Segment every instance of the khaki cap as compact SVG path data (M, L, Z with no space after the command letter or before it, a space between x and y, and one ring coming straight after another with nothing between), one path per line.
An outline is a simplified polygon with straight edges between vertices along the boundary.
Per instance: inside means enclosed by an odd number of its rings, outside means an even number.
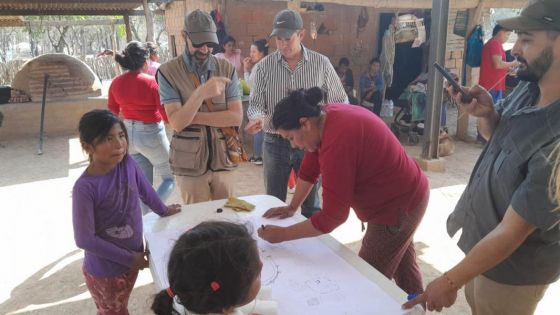
M188 35L191 41L196 45L208 43L220 44L216 35L217 29L211 15L198 9L193 11L186 16L184 22L184 30Z
M553 30L560 31L560 0L540 0L531 2L527 7L523 9L519 16L513 18L498 20L497 23L505 28L519 32L528 31L532 31Z

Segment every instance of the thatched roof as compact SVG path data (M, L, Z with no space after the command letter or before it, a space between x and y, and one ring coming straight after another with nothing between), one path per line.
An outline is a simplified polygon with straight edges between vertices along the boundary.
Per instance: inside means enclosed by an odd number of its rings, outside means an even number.
M87 0L0 0L0 15L21 15L25 16L32 15L121 15L126 14L142 5L142 0Z

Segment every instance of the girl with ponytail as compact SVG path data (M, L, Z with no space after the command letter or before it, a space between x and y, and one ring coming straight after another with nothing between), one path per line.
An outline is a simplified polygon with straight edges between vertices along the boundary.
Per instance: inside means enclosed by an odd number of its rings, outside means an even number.
M173 301L184 307L187 315L198 314L225 314L238 315L242 313L236 308L254 300L261 287L260 277L262 266L256 242L246 226L229 222L215 221L208 221L199 224L182 235L173 247L168 265L168 272L169 288L159 292L155 297L151 309L158 315L170 315L181 314L173 308Z

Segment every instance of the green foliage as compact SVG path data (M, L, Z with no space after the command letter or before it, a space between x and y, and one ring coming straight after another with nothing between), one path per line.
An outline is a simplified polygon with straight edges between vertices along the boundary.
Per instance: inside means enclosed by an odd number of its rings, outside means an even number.
M126 29L124 24L121 24L116 26L116 33L118 38L125 38L126 36Z

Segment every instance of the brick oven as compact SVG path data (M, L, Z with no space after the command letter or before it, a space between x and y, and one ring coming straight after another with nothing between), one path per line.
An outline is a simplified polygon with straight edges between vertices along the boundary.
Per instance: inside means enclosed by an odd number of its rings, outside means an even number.
M49 75L47 94L47 101L52 100L58 100L81 99L94 96L100 96L102 92L101 82L97 76L85 63L74 57L64 54L46 54L35 58L25 63L15 76L10 87L14 89L22 91L29 95L34 102L40 102L42 97L45 73Z

